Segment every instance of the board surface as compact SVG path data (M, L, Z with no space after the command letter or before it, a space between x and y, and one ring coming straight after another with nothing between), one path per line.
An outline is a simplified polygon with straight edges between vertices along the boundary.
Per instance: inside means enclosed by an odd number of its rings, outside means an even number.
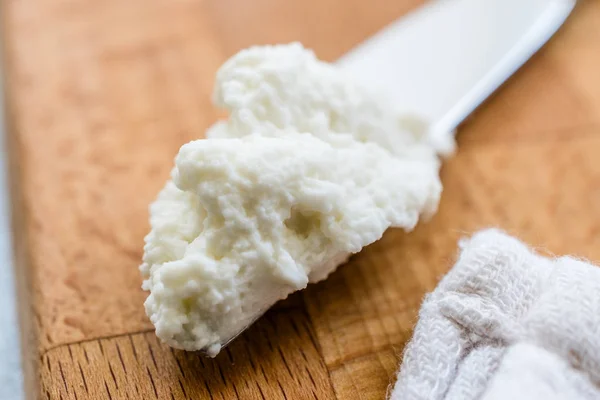
M32 398L61 399L383 399L394 377L404 344L410 337L421 301L454 262L458 238L489 226L500 227L550 254L574 254L600 262L600 1L582 0L561 32L459 129L459 152L441 169L444 191L438 214L409 234L391 230L324 281L278 304L214 360L170 349L158 342L143 310L144 295L138 270L147 223L147 206L164 183L180 144L203 135L204 131L219 115L209 103L215 71L226 58L248 45L299 40L330 62L365 38L422 2L418 0L253 0L35 0L4 0L1 4L16 251L27 363L27 388Z

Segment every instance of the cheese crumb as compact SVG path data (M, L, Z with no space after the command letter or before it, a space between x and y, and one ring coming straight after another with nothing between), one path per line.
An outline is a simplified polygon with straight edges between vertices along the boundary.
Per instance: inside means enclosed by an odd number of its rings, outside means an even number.
M156 328L157 336L172 347L188 350L204 350L211 356L277 301L313 282L323 279L352 254L380 238L389 226L412 230L421 216L435 213L441 192L438 152L453 141L448 134L443 147L428 142L428 136L378 97L355 85L333 66L319 61L299 44L249 48L239 53L226 62L218 72L214 97L215 104L230 111L229 118L210 127L206 139L184 144L177 155L171 178L150 208L151 231L145 239L144 258L140 269L145 280L142 288L151 292L145 303L146 311Z

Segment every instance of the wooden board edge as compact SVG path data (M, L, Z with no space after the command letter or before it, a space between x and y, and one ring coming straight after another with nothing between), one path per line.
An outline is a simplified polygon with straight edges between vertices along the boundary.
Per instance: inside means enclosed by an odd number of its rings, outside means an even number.
M0 2L0 71L3 82L3 90L0 94L4 101L4 137L7 160L6 165L7 181L9 196L10 227L12 235L12 252L13 266L16 284L16 297L18 318L20 331L21 362L22 366L25 398L30 399L38 398L38 393L40 386L39 366L40 362L39 328L34 319L32 281L28 251L29 247L26 229L26 216L21 187L21 173L18 163L20 151L20 147L15 134L9 134L15 130L11 85L13 81L7 37L9 33L8 25L9 21L7 2Z

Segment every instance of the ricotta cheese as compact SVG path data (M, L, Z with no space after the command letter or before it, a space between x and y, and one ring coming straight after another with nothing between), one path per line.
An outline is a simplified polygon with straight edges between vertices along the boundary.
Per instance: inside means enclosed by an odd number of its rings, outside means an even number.
M319 61L299 44L257 47L240 52L224 64L217 74L214 102L230 112L229 118L210 127L206 139L184 144L176 157L172 177L150 207L151 232L145 237L144 258L140 269L144 278L143 289L151 291L144 305L159 338L171 346L187 350L204 350L211 356L277 301L313 282L323 279L352 254L380 238L388 227L399 227L411 231L421 215L435 213L441 191L438 153L452 148L452 135L436 142L430 141L424 126L402 116L381 99L356 86L333 66Z

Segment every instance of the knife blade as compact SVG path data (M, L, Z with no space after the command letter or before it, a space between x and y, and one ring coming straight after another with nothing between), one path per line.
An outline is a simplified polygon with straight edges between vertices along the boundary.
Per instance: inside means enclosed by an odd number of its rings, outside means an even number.
M574 8L576 0L435 0L428 3L410 14L391 24L355 48L338 60L337 64L362 84L381 91L401 110L413 113L432 121L432 132L448 132L454 130L465 118L533 55L560 27Z

